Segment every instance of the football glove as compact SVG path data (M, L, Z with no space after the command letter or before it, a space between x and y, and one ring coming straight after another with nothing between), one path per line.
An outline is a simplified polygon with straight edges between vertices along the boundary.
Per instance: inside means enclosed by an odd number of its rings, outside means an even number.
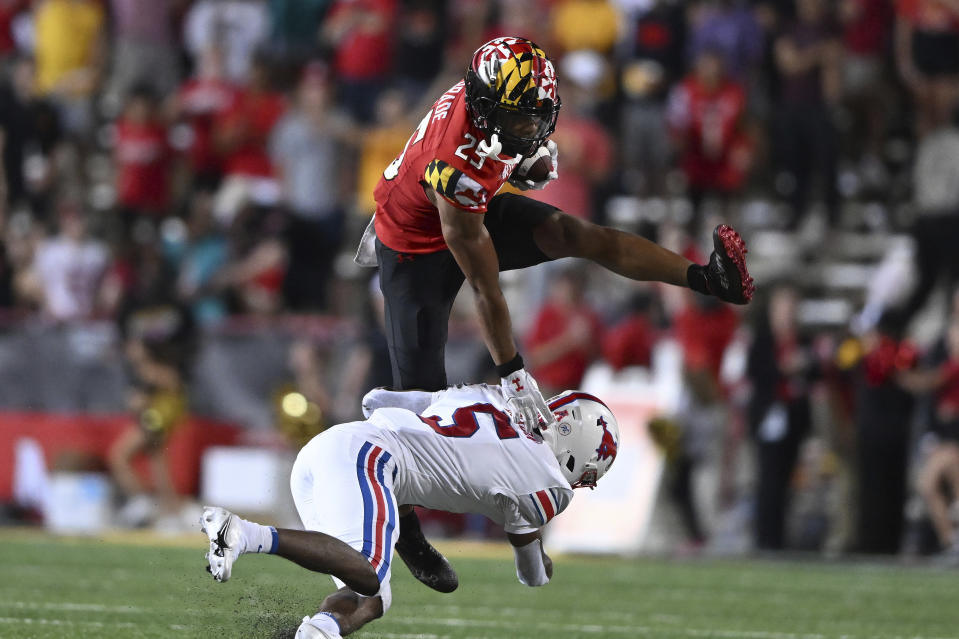
M514 419L527 434L531 434L539 428L541 417L548 428L555 420L534 379L523 367L506 376L501 378L501 386L508 408Z
M558 148L556 143L551 140L547 140L545 144L538 149L534 154L523 160L509 180L510 184L522 191L531 190L541 190L547 186L549 182L558 177ZM538 182L524 177L525 170L546 154L549 154L552 164L552 170L544 180Z
M752 299L755 289L753 278L749 275L746 265L745 256L748 251L743 240L737 232L727 225L718 225L713 233L714 249L706 265L691 265L687 271L687 280L690 288L700 293L714 296L724 301L736 304L746 304Z

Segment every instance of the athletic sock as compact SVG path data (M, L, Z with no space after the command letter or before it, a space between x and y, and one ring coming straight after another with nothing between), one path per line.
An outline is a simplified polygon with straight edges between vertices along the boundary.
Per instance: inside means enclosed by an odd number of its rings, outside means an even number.
M329 634L340 636L340 628L339 624L333 616L332 613L326 612L320 612L310 618L304 618L304 622L308 622L315 627Z
M244 553L266 553L273 554L276 552L278 541L278 535L275 527L263 525L237 517L236 519L239 524L245 544L245 547L240 550Z

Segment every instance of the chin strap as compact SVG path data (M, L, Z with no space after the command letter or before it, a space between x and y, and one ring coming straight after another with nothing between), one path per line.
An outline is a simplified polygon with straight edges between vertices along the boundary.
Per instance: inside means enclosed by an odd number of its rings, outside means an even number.
M477 146L477 154L482 158L490 158L508 165L513 165L521 161L521 156L503 159L499 157L502 152L502 144L499 139L498 135L495 131L491 136L488 144L485 140L481 140Z

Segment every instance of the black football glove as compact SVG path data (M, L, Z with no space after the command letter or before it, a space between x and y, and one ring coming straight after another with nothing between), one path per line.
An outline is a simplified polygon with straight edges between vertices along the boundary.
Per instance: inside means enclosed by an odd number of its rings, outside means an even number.
M703 294L715 296L724 301L736 304L747 304L752 298L755 291L755 286L746 266L745 256L748 251L740 235L728 225L718 225L713 233L714 249L706 265L691 265L687 271L687 280L691 289Z

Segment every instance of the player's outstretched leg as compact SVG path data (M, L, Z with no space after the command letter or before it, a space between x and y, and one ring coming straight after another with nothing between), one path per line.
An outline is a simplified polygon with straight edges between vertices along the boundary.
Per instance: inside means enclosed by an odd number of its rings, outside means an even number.
M715 296L724 301L737 304L746 304L751 300L756 288L746 268L745 257L747 250L744 242L737 232L727 225L719 225L714 232L714 250L707 265L691 264L686 258L639 236L579 219L557 210L533 228L533 239L539 249L549 258L578 257L591 260L613 272L637 281L657 281L690 288L701 293Z
M201 528L210 541L210 549L206 556L208 563L207 569L217 582L225 582L230 578L234 562L240 555L248 553L262 553L275 554L291 561L309 570L335 576L356 592L368 596L374 596L381 588L375 569L363 555L340 540L320 532L278 529L245 520L220 507L205 507L201 517Z
M414 577L429 587L443 593L453 592L458 586L458 578L456 572L442 554L437 551L429 542L422 533L416 512L411 508L409 513L400 515L400 533L395 548L396 552L407 566Z

